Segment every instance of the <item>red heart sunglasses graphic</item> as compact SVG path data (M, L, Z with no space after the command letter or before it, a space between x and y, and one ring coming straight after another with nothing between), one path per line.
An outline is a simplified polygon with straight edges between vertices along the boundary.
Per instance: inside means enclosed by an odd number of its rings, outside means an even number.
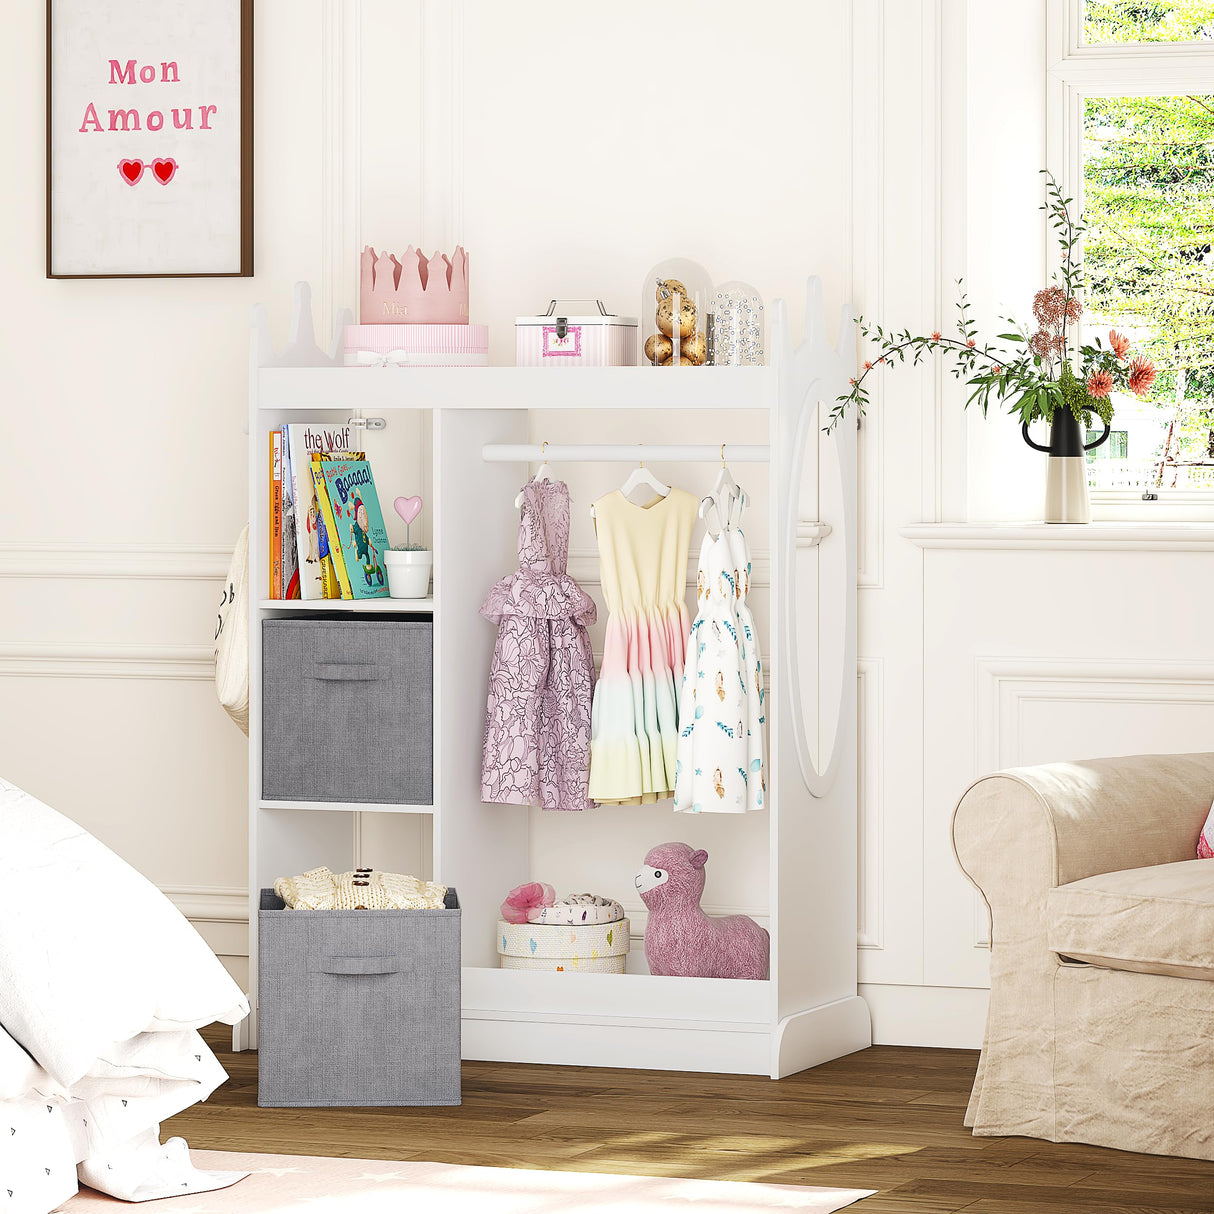
M123 181L133 187L143 178L146 168L150 167L154 177L160 184L167 185L174 177L179 166L174 158L155 158L148 167L141 159L121 159L118 163L117 167Z

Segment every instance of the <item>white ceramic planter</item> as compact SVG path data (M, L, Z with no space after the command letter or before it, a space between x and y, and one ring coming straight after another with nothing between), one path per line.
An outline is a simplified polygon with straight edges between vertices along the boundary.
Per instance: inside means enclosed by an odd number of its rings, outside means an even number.
M427 550L400 551L390 549L383 554L388 576L389 591L391 598L408 599L423 598L427 596L433 559L433 553Z

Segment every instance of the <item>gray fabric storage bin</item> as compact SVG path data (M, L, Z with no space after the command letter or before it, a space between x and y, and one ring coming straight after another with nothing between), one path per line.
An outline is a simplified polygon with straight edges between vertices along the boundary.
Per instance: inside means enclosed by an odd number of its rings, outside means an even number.
M262 889L260 898L258 978L259 1058L258 1105L275 1107L460 1105L461 1101L461 917L456 890L449 889L444 910L290 911L272 890Z
M263 794L264 799L407 804L432 804L433 793L433 621L410 619L376 620L272 619L263 622Z

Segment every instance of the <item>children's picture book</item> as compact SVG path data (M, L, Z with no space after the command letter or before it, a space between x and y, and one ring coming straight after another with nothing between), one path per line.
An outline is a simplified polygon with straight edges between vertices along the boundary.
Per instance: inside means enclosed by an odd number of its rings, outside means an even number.
M321 569L325 598L354 598L341 553L341 535L337 527L322 469L328 461L321 457L314 457L310 464L316 500L320 514L324 552L321 563Z
M331 426L304 424L292 424L286 427L288 434L288 460L293 481L299 577L299 597L307 600L340 597L339 586L331 558L325 521L312 471L312 456L355 455L355 428L347 424ZM325 595L326 570L331 593Z
M300 599L298 565L298 553L294 501L294 485L290 462L288 431L285 426L281 428L282 448L282 534L281 541L282 563L282 594L285 599Z
M384 557L389 542L370 466L366 460L331 459L317 465L323 476L334 520L334 532L340 546L340 555L353 597L359 599L388 596Z
M278 599L282 597L282 494L283 485L282 432L276 429L269 433L269 517L270 525L268 550L270 559L270 581L268 592L270 599Z

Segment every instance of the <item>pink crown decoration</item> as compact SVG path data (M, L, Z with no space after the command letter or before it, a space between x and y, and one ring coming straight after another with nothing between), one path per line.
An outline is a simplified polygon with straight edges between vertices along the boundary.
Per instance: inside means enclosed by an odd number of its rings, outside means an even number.
M378 254L369 244L361 254L360 318L362 324L468 324L469 314L468 254L458 245L451 256L436 253L428 260L421 250L410 246L402 258L386 251Z

